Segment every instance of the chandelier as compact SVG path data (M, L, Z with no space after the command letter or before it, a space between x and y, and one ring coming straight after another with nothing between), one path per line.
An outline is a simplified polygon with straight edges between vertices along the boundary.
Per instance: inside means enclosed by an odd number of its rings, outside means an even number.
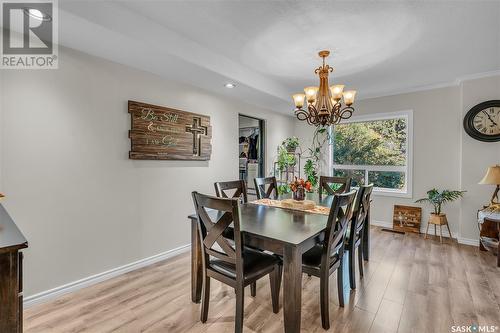
M329 56L330 50L319 51L319 55L323 60L323 64L315 70L315 74L319 74L320 82L319 87L313 86L304 88L304 93L297 93L292 96L295 104L295 114L298 119L302 121L306 120L309 125L322 126L337 124L343 119L347 119L351 117L354 110L352 106L356 93L354 90L344 91L344 85L336 84L329 87L328 78L329 73L334 69L325 63L325 58ZM304 110L305 100L307 101L307 110ZM342 105L342 97L345 106Z

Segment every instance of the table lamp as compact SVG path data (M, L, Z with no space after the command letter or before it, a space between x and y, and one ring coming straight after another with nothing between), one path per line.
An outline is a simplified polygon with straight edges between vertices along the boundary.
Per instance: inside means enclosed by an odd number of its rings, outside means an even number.
M496 185L496 188L491 199L490 205L496 205L500 204L498 200L498 195L500 188L500 165L495 165L497 166L492 166L488 168L486 174L483 178L478 184Z

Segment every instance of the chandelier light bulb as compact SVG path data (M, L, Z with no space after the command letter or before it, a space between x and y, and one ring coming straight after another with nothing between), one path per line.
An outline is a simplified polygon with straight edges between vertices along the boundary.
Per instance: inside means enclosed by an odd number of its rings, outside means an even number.
M353 104L355 99L356 91L352 90L351 91L347 91L343 93L344 103L349 106Z
M305 94L301 93L297 93L292 96L295 106L298 109L302 108L304 105Z
M344 87L344 85L332 85L330 88L331 94L333 99L336 100L336 101L341 99Z
M310 87L308 87L304 88L305 95L308 103L313 103L316 99L317 94L318 90L318 87L312 86Z

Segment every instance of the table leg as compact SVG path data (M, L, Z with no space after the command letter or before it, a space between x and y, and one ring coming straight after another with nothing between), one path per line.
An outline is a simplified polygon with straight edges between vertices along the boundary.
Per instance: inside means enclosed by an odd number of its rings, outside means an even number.
M191 285L192 289L191 291L192 303L199 303L201 299L202 283L203 279L202 264L202 256L200 244L200 240L198 230L198 221L195 219L191 219L191 252L192 262L191 267Z
M370 209L369 207L365 220L365 225L363 231L362 245L363 257L365 261L369 261L370 243Z
M283 293L284 315L284 324L286 333L299 333L301 325L301 305L302 283L302 255L298 248L293 246L287 246L284 248L283 265L284 272L283 281Z

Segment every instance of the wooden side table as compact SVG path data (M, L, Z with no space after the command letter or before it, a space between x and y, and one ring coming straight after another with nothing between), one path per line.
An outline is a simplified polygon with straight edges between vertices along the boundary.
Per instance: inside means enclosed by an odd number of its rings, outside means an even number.
M440 239L440 243L442 243L442 225L446 225L447 228L451 239L453 239L448 223L447 219L445 214L435 215L437 214L431 214L428 222L424 239L426 239L428 234L429 227L432 223L434 226L434 232L437 237L437 226L439 226L440 236L439 234Z

